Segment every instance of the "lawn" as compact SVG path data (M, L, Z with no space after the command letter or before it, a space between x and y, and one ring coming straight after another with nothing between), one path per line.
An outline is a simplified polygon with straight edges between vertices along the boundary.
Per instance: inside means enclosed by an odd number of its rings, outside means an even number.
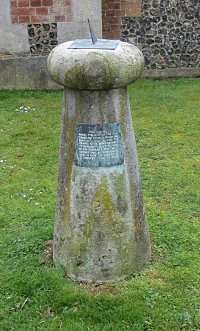
M1 299L0 304L0 331L32 331L36 330L67 331L144 331L153 330L157 331L200 330L200 79L170 79L165 81L141 80L130 86L129 92L142 176L143 191L152 245L152 261L141 273L126 281L96 287L76 284L65 278L62 269L54 267L51 261L49 241L52 239L56 196L57 171L62 100L62 92L30 91L13 92L0 90L0 130L1 136L0 177L1 183L0 228L1 257L0 264Z

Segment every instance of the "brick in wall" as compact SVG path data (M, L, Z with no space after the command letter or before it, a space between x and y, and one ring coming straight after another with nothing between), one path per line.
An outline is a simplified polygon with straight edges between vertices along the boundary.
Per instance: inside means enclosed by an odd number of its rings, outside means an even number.
M11 15L12 23L15 24L47 23L56 22L67 22L72 21L72 0L10 0Z
M119 39L121 35L121 29L120 31L121 22L121 18L124 17L137 17L141 15L141 12L142 0L102 0L102 16L103 38L110 39Z

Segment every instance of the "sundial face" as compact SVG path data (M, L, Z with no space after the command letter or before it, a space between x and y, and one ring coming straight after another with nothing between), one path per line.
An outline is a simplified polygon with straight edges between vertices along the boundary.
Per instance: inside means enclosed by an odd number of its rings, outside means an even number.
M100 49L111 50L115 50L117 47L120 41L118 40L96 39L98 40L93 44L92 40L88 39L79 39L81 40L76 40L72 42L72 44L67 48L72 49Z
M118 45L120 41L118 40L99 39L97 39L92 26L89 19L88 18L89 30L90 28L91 39L82 39L73 41L71 45L67 48L72 49L100 49L111 50L115 50Z

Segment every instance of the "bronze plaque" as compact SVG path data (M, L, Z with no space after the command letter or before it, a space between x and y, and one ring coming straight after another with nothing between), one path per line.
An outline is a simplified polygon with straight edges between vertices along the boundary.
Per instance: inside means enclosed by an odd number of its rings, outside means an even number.
M109 167L118 165L123 164L124 160L122 138L121 129L119 123L108 123L104 124L76 124L75 150L75 163L77 166L88 167Z

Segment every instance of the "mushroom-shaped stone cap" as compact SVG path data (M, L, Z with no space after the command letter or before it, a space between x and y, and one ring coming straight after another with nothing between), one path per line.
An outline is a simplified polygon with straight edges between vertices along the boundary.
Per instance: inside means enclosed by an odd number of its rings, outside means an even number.
M88 90L102 90L113 89L127 86L140 77L144 64L144 57L140 50L134 45L123 42L119 42L118 46L113 50L88 48L90 49L72 49L68 47L73 43L70 41L59 45L52 50L48 58L48 69L52 78L54 81L71 89Z

